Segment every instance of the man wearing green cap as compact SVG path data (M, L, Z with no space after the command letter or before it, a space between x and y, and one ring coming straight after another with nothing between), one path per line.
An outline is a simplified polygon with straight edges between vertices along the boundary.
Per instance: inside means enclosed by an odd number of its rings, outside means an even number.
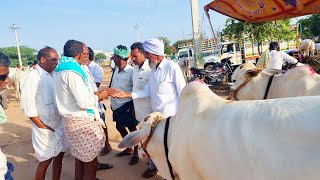
M133 67L129 66L127 62L129 56L130 50L125 46L120 45L114 48L114 53L113 58L116 66L111 82L111 87L127 92L132 92L133 84L132 75L133 71ZM138 123L134 115L134 107L132 98L111 98L111 108L113 112L113 120L116 121L116 128L119 132L123 138L128 134L127 127L130 132L137 131L136 127ZM133 165L137 163L139 159L138 154L137 147L134 147L134 151L132 148L128 148L116 154L116 156L124 156L133 154L129 164Z

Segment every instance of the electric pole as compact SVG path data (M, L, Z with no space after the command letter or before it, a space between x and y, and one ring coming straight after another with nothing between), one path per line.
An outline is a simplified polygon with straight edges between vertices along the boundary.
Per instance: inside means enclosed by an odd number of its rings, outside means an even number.
M14 23L12 27L9 27L13 30L14 30L15 35L16 43L18 54L19 61L19 65L22 66L21 54L20 53L19 41L17 33L16 29L17 30L18 29L22 29L17 27L16 27Z
M194 56L194 62L192 63L191 64L192 67L201 67L203 66L202 49L202 40L200 28L199 17L199 13L198 0L190 0L191 6L192 23L193 29L193 33L194 51L195 55Z
M137 41L138 42L140 42L139 33L138 28L139 30L139 26L137 24L133 27L136 29Z

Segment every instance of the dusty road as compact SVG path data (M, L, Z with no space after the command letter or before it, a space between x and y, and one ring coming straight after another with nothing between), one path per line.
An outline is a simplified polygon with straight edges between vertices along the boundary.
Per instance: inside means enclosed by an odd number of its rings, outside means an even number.
M34 176L38 162L34 155L34 151L32 147L31 136L31 121L23 115L20 109L20 104L13 96L12 91L9 97L10 102L6 112L8 119L7 123L0 126L0 142L1 148L10 162L14 164L15 169L13 173L14 180L30 180L34 179ZM114 168L109 170L98 171L97 177L104 180L110 179L117 180L133 180L144 179L140 176L147 168L147 164L145 159L140 159L139 163L132 166L128 165L130 158L129 156L121 157L115 157L115 153L121 151L116 147L122 138L115 128L115 124L112 120L110 105L110 99L104 101L105 105L108 107L106 116L109 133L110 142L113 148L113 149L107 156L98 156L99 162L110 163L114 164ZM61 177L62 180L72 180L74 176L74 159L71 155L70 151L67 151L63 161L63 167ZM102 87L107 87L110 81L111 74L110 69L105 69L105 74ZM46 179L51 179L52 172L51 164L48 169ZM162 179L159 175L150 179L152 180L158 180ZM227 92L218 92L220 95L225 96Z

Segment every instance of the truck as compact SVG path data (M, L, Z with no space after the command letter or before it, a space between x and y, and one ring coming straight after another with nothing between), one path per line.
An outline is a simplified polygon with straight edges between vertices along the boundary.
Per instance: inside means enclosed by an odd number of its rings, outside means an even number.
M258 49L258 43L253 43L247 39L245 39L241 42L224 42L218 43L215 50L213 55L206 57L202 58L204 59L204 66L215 63L219 62L223 59L228 58L226 57L231 57L231 62L235 69L238 65L248 62L252 61L250 62L256 63L260 57L260 55ZM287 52L291 50L297 49L297 45L295 41L282 41L284 42L280 42L280 47L281 51L283 51ZM269 47L269 42L265 42L260 46L261 52L261 53L268 49Z
M204 62L204 68L209 65L221 62L223 59L231 57L230 59L231 63L232 69L234 69L238 66L244 63L249 62L257 63L260 56L258 49L258 43L250 41L248 37L244 37L242 42L221 42L217 44L213 52L203 52L202 54ZM194 61L194 53L193 48L183 48L178 51L177 56L177 62L186 60L186 59L190 61ZM280 50L286 52L297 49L297 42L293 40L291 41L284 41L280 42ZM260 47L261 53L269 49L269 42L263 42ZM192 65L193 63L189 64Z

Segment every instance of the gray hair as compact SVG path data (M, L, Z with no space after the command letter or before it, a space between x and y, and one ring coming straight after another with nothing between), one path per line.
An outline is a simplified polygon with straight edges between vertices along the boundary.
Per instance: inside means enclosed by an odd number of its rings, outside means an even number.
M0 52L0 66L7 66L7 68L10 64L10 61L8 57L9 56L7 56L4 54Z

